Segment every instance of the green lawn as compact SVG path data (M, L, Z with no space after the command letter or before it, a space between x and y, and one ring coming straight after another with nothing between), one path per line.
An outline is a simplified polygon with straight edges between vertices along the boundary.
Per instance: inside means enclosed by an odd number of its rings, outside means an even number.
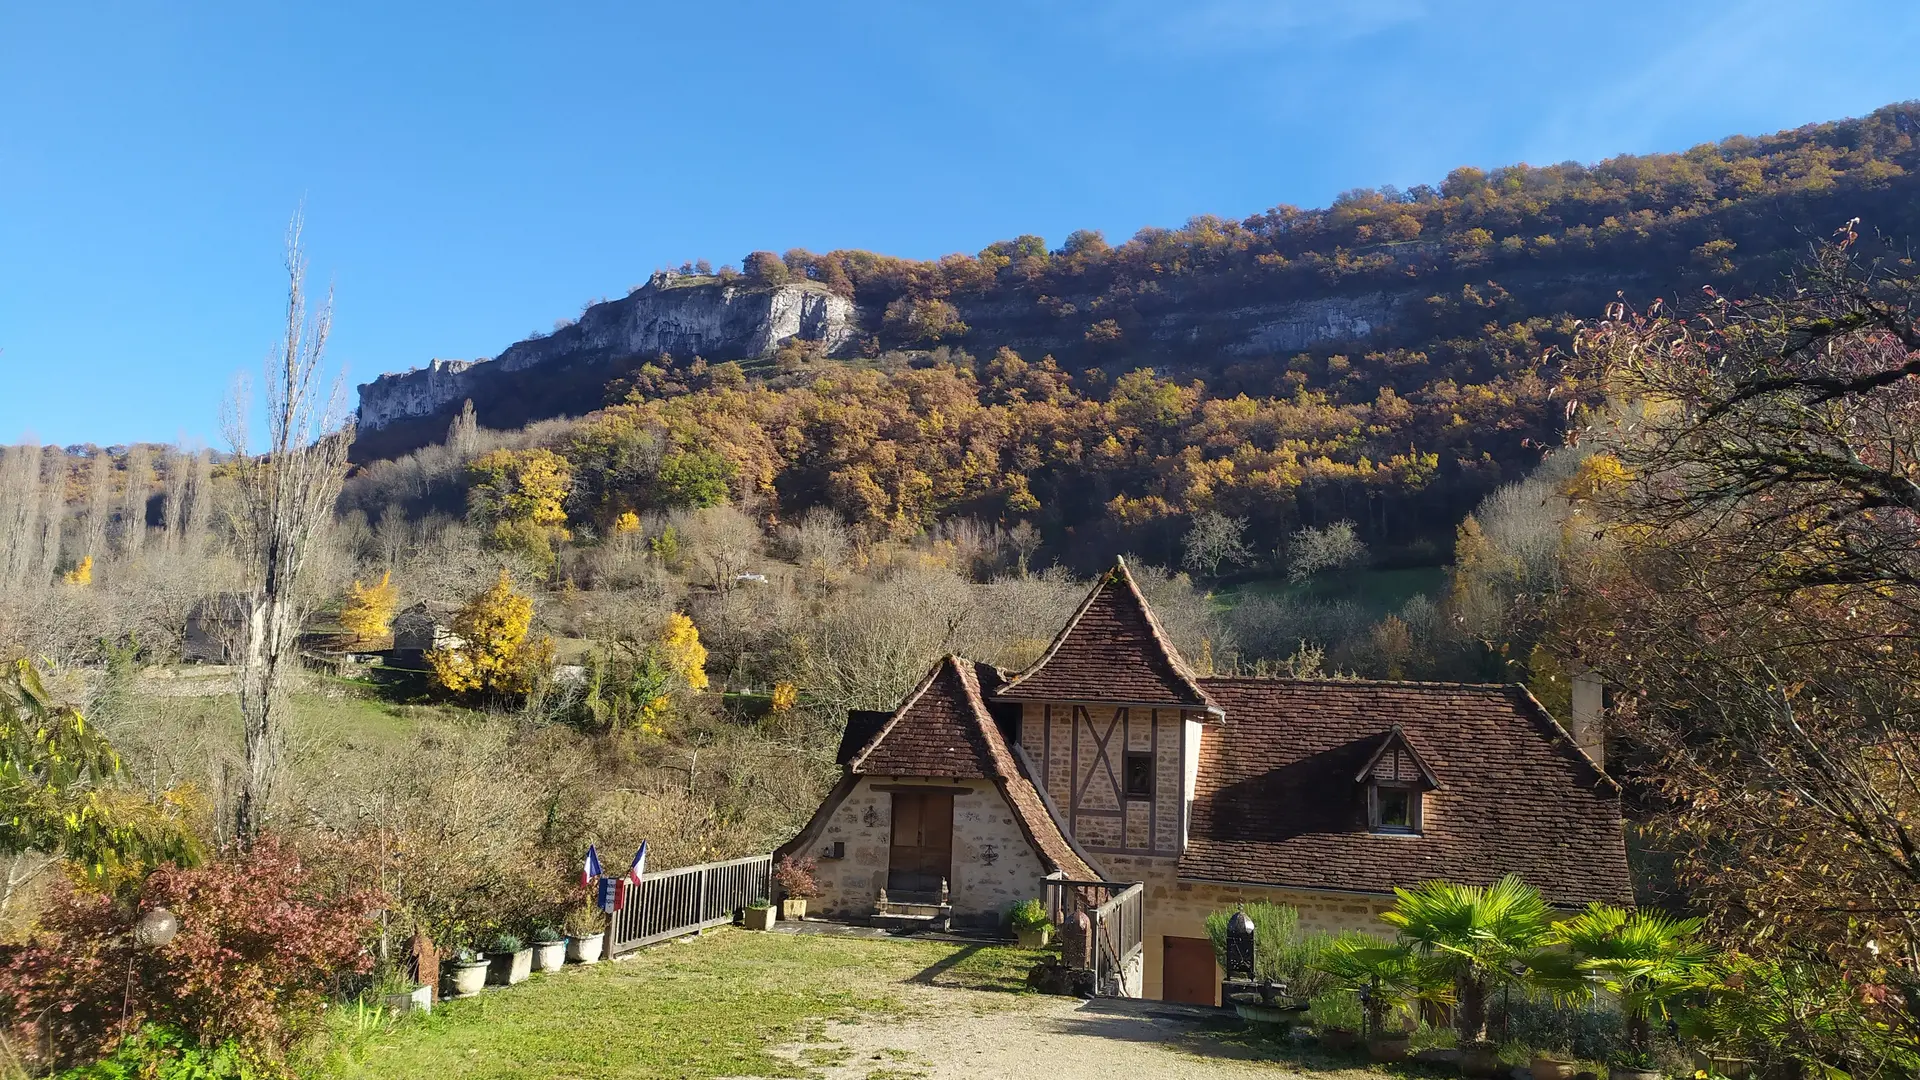
M768 1053L770 1047L808 1039L827 1018L900 1014L906 1007L888 985L907 981L1009 992L1021 990L1025 973L1043 955L1011 947L781 934L755 934L728 928L688 941L645 949L631 960L565 969L515 987L444 1003L429 1017L409 1018L368 1034L344 1016L336 1021L331 1042L321 1045L311 1075L322 1077L692 1077L805 1075L792 1062Z

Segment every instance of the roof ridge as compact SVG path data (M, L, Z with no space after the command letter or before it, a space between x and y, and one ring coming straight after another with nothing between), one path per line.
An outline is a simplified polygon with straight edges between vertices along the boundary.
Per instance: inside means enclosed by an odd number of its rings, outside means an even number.
M1201 683L1244 683L1285 685L1438 688L1506 693L1515 688L1525 688L1519 683L1483 683L1425 680L1318 677L1243 675L1209 675L1198 678Z

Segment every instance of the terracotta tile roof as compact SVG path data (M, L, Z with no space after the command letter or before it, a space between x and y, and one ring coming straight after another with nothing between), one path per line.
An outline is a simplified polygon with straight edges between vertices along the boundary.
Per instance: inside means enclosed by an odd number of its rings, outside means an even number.
M1182 878L1381 893L1433 878L1486 884L1509 872L1520 874L1556 904L1631 901L1618 788L1574 744L1565 731L1521 687L1425 683L1207 678L1200 685L1227 710L1224 722L1205 731L1188 844L1178 866ZM1366 825L1364 771L1395 750L1390 734L1396 725L1418 764L1426 766L1441 788L1423 795L1423 836L1373 834Z
M1096 583L1083 604L1036 663L1013 678L993 696L1005 700L1093 701L1176 706L1217 711L1216 705L1161 628L1122 560Z
M994 780L1048 870L1062 872L1073 880L1098 880L1100 876L1068 841L989 713L982 691L997 689L1002 677L993 667L950 655L941 660L884 725L850 758L848 778L860 776L906 776ZM831 798L814 819L823 823L839 799Z

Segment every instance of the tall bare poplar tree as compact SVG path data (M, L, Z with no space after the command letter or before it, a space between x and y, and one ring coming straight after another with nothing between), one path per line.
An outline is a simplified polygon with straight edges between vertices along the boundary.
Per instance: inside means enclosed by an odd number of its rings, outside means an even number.
M297 214L289 227L287 246L288 296L283 340L267 367L264 390L267 445L259 456L250 453L244 391L236 393L227 413L227 434L236 456L235 534L246 575L241 637L239 698L245 726L245 772L235 810L236 831L244 844L258 832L274 778L282 735L286 678L297 663L297 641L307 602L301 580L309 556L317 554L319 535L329 521L344 475L352 428L344 421L340 383L322 387L322 368L331 315L331 296L310 317L304 290L306 260L301 248L301 218Z
M40 532L34 576L36 584L44 585L51 581L59 563L65 515L66 473L66 454L59 447L48 447L40 455L36 464L41 471L39 520Z
M212 478L212 451L203 448L194 455L191 465L191 479L187 512L185 516L183 540L187 554L198 555L204 552L214 505Z
M80 555L102 559L106 554L106 539L107 525L112 513L112 477L113 465L110 455L103 449L95 449L91 454L87 465L86 502L80 537Z
M188 507L189 494L188 457L179 446L169 446L162 452L163 510L164 531L161 540L163 548L170 554L177 553L181 546Z
M121 554L129 560L139 557L145 542L147 529L147 506L151 491L152 463L150 447L142 444L131 445L125 456L126 484L121 505Z
M28 443L0 451L0 581L17 588L29 580L38 562L42 500L40 491L42 454L39 445Z

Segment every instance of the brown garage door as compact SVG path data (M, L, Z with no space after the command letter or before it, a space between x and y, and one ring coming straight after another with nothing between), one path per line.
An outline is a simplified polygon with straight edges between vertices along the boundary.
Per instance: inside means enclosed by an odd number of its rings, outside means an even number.
M1207 938L1164 937L1162 1000L1217 1006L1219 985L1213 947Z

